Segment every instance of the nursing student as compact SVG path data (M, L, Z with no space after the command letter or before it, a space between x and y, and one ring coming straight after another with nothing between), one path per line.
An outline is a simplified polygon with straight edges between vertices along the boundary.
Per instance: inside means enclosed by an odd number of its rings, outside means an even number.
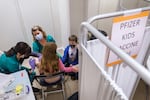
M24 59L28 58L31 52L31 48L27 43L23 42L18 42L15 46L11 47L8 51L4 51L4 52L0 57L0 72L3 73L8 74L12 73L25 69L28 71L29 75L31 81L33 81L33 78L35 74L36 73L29 70L31 69L28 69L28 68L21 65Z
M35 25L37 26L33 26L32 30L31 28L33 39L32 48L33 50L32 55L35 56L33 55L37 56L41 56L40 55L42 52L43 46L48 42L54 42L55 44L55 40L50 34L46 35L46 33L42 28L41 26ZM62 56L58 53L56 54L60 57Z
M54 38L49 34L50 35L46 35L46 32L41 28L43 27L36 25L38 26L35 26L31 29L33 38L32 48L34 52L41 53L44 45L45 45L46 42L55 42Z

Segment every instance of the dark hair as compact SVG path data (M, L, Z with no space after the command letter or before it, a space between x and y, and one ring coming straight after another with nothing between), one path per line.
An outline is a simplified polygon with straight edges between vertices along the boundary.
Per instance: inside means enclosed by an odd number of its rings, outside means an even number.
M76 41L74 42L78 43L78 39L76 35L72 35L67 39L70 41Z
M97 39L90 31L88 34L88 40L92 40ZM103 35L107 37L107 33L104 31L99 29L97 30L103 34Z
M16 44L17 45L13 47L7 51L5 51L6 56L13 56L15 54L20 53L22 56L24 53L25 57L26 57L30 55L31 53L31 48L27 43L23 42L19 42Z
M101 30L98 29L99 33L100 32L105 36L107 36L107 33L105 31Z

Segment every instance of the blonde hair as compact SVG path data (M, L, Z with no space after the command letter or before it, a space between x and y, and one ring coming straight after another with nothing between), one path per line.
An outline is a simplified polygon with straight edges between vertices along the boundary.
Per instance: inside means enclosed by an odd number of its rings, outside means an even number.
M37 26L33 26L31 30L33 38L33 40L36 40L33 34L34 31L38 30L42 32L44 38L46 39L46 33L42 28L41 26L35 25Z
M58 57L56 54L57 45L55 43L51 42L47 42L44 46L42 51L42 55L41 64L43 71L49 73L54 73L58 71L59 70L58 65L59 58Z

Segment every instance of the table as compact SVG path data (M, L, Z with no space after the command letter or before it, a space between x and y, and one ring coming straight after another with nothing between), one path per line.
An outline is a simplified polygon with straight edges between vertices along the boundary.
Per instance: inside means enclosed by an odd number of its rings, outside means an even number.
M8 91L10 91L17 88L15 87L20 85L23 86L23 92L22 93L18 95L14 93L9 92L11 93L9 93L9 97L8 97L5 99L3 100L35 100L35 96L34 96L30 81L27 73L25 70L21 70L23 71L19 71L15 73L12 73L12 75L15 79L14 80L6 89Z

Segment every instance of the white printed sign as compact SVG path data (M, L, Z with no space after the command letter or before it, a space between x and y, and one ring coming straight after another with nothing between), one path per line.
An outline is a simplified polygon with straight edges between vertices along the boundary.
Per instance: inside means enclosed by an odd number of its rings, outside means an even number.
M113 24L111 41L117 46L123 50L128 54L134 58L136 57L140 49L142 42L144 34L145 27L148 15L149 15L149 11L144 11L146 12L143 12L136 14L125 16L120 16L113 19ZM111 51L110 51L108 59L107 66L112 66L116 64L118 64L122 62L116 54L115 54Z

